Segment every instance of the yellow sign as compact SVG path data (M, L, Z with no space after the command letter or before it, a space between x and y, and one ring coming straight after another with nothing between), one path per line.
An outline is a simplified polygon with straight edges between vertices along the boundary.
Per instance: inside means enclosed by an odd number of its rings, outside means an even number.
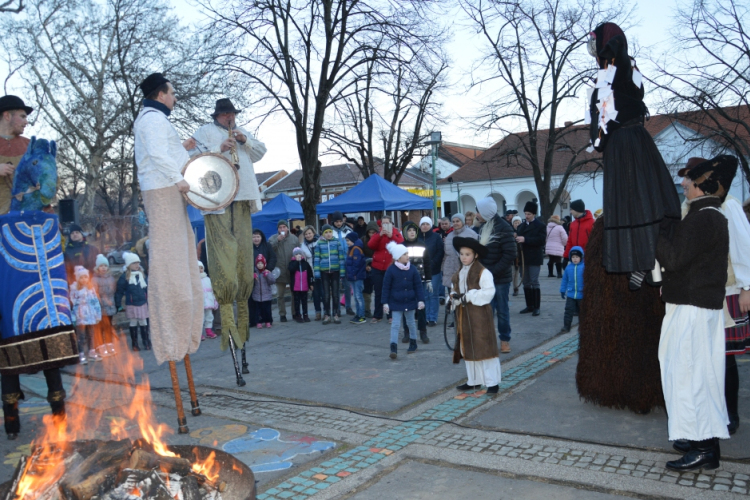
M426 189L412 188L406 190L409 192L415 194L419 196L432 199L433 197L433 189ZM437 206L441 208L442 207L441 198L441 191L437 189Z

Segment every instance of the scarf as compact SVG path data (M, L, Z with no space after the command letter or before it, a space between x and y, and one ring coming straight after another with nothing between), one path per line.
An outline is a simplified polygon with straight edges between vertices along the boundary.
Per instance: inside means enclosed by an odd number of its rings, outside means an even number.
M134 285L140 285L143 289L147 288L147 285L141 271L135 271L130 274L129 284Z
M172 111L165 105L161 102L149 99L144 99L143 104L144 108L146 107L150 107L158 110L165 114L168 118Z
M410 261L406 261L408 262L405 264L403 264L398 261L394 261L394 264L400 269L404 271L405 271L409 270L410 266Z

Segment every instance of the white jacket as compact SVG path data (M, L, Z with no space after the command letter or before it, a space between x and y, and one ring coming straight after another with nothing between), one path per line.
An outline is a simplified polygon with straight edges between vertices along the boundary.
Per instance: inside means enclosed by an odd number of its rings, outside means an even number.
M239 190L235 200L239 201L248 200L255 201L255 211L260 210L261 205L259 188L255 174L253 163L261 160L265 154L267 150L263 142L257 140L248 132L241 128L235 128L247 137L247 141L243 144L238 143L237 150L240 167L238 171L239 177ZM228 130L212 123L201 126L192 136L197 141L197 148L191 151L191 156L205 152L209 152L221 154L231 161L231 151L221 153L220 148L222 142L228 138Z
M178 134L166 115L161 111L151 107L144 107L134 122L134 137L135 159L140 187L142 191L159 189L172 186L183 179L182 169L190 158L183 145Z

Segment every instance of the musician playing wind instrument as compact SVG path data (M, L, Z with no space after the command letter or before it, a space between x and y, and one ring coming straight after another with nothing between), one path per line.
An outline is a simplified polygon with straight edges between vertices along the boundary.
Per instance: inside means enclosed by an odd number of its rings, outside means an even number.
M265 145L253 137L250 133L235 125L236 115L242 111L236 109L230 99L224 98L216 101L212 123L201 126L192 136L195 141L195 149L191 150L191 155L208 152L221 154L239 169L239 190L235 199L226 209L205 213L206 242L208 257L208 266L215 295L219 304L222 324L222 349L227 349L230 334L236 346L243 346L249 335L249 322L248 299L252 291L254 267L251 214L260 210L261 206L259 189L253 166L254 162L260 161L266 152ZM237 307L237 319L235 324L233 305L236 301Z

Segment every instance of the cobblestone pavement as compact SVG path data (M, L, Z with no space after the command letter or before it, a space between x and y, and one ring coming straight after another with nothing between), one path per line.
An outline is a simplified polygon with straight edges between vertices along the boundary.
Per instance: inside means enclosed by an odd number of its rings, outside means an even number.
M673 498L724 498L748 496L750 465L725 461L721 470L711 474L678 474L665 469L664 465L673 455L624 447L607 446L461 427L461 422L474 411L493 401L484 391L458 394L451 392L440 394L400 414L389 417L361 415L346 409L313 406L267 398L262 399L227 391L214 390L202 393L203 412L224 417L245 418L255 423L295 431L313 432L319 436L348 443L320 460L307 463L285 477L261 486L258 500L325 498L345 497L367 488L376 478L406 459L419 458L433 460L459 467L476 466L491 473L500 472L576 485L582 488L638 496ZM577 352L577 333L557 337L532 351L503 365L503 377L499 399L512 396L513 391ZM160 396L168 404L169 394L165 393Z

